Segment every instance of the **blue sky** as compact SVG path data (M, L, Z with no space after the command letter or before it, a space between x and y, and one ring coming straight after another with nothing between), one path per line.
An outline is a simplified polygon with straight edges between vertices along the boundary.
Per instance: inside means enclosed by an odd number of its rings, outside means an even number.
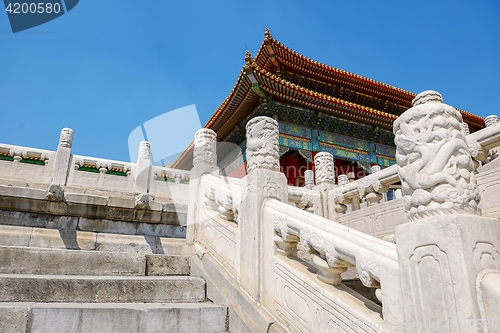
M312 59L417 93L430 88L441 92L446 103L482 116L500 114L498 104L500 69L500 4L499 0L413 1L336 1L250 1L82 0L72 11L46 24L15 34L11 32L6 13L0 13L0 143L56 150L60 129L68 126L76 132L72 151L76 154L129 161L128 136L133 130L145 122L168 111L195 104L203 125L230 92L243 65L246 48L255 55L264 37L264 28L269 27L273 36L292 49ZM182 131L182 120L173 130Z

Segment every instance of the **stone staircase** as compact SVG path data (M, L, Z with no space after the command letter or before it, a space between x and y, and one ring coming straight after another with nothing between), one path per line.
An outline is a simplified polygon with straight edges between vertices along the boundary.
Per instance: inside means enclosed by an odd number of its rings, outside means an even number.
M190 256L182 254L183 240L169 240L170 244L163 244L164 252L177 254L147 254L143 252L115 252L103 250L75 250L45 247L28 246L39 242L14 246L22 233L35 228L0 226L0 302L0 332L18 333L31 332L83 332L87 333L94 332L224 332L227 328L227 308L213 304L206 299L205 282L202 278L190 276ZM114 244L130 242L130 235L109 235L115 240ZM101 249L117 248L113 246L100 246ZM54 241L43 244L58 244ZM31 230L32 236L37 230Z

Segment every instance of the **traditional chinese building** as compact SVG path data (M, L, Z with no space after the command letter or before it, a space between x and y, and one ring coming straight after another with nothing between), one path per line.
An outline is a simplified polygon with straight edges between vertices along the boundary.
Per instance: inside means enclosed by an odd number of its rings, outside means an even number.
M245 151L245 126L249 119L262 115L271 116L279 122L280 164L289 181L289 185L303 185L305 169L313 169L313 156L320 151L331 152L335 159L336 176L353 171L357 178L362 177L372 165L389 166L395 163L395 148L392 128L394 120L410 107L415 94L399 88L317 62L296 52L274 39L267 28L265 37L255 57L247 51L244 65L232 90L203 127L216 131L218 142L232 142ZM245 154L227 154L219 164L227 175L243 177L245 173ZM187 169L192 168L192 145L190 145L173 164L174 168ZM484 120L479 116L460 110L471 132L484 127Z

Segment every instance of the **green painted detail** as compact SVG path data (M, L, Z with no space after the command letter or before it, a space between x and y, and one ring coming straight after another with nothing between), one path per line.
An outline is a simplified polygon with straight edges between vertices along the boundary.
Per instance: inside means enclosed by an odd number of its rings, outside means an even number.
M340 157L344 159L363 162L370 162L370 156L367 154L363 154L355 152L349 151L334 147L323 146L319 146L321 151L329 152L335 157Z
M377 164L381 166L387 167L395 164L396 162L395 160L387 159L388 158L377 157Z
M99 173L100 171L96 168L81 166L77 169L80 171L90 172Z
M322 131L319 131L318 141L341 146L342 146L359 150L366 151L368 152L370 149L370 142L362 140L351 137L326 132Z
M45 165L45 162L41 160L31 159L21 159L21 161L19 162L24 163L38 165Z
M127 176L127 173L122 171L113 171L109 170L105 173L107 174L121 176Z
M312 149L312 143L307 141L304 141L304 139L300 140L301 139L295 139L283 137L279 136L279 143L281 146L285 146L290 148L307 150L311 151Z
M0 160L12 161L15 159L11 156L5 155L0 155Z
M311 139L312 135L311 134L311 128L306 127L294 124L283 122L279 122L279 132L282 133L294 136L297 136L302 138Z
M262 98L266 98L267 96L266 92L260 88L259 84L256 82L254 83L252 83L252 89L258 96Z

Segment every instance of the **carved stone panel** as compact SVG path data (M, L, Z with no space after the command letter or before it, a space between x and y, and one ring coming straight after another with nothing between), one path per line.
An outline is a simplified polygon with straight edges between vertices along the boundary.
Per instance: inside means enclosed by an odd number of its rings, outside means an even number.
M462 118L460 113L452 107L443 103L441 95L434 91L426 91L416 96L413 102L414 106L401 115L394 123L395 142L397 147L396 157L405 203L405 208L409 213L410 220L427 217L458 213L463 214L480 214L479 201L479 193L476 187L474 168L466 138L461 128Z
M326 182L334 183L334 165L333 154L326 152L321 152L316 154L314 158L316 177L316 184L320 184Z
M268 117L256 117L247 122L246 128L247 148L246 152L247 162L247 172L249 173L255 169L262 169L279 172L279 134L277 121Z
M193 165L204 164L214 166L217 164L216 149L216 133L210 129L202 128L195 133L194 144Z

